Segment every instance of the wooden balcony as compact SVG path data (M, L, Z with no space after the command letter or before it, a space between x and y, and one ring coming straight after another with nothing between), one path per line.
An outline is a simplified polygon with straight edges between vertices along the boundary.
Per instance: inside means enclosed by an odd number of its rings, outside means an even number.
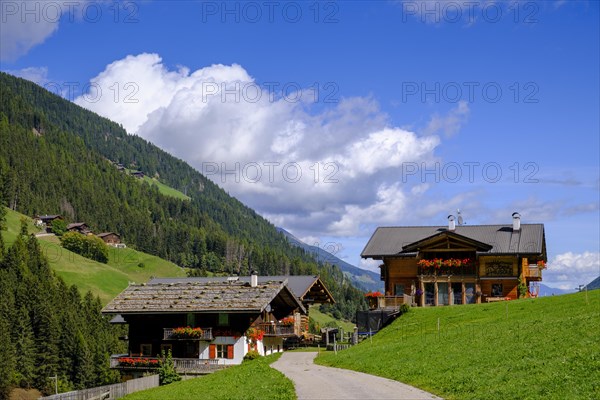
M296 335L295 329L295 325L285 325L277 323L271 324L273 323L259 323L259 328L263 331L265 336L272 336L287 337Z
M373 297L368 299L370 309L398 309L402 304L406 304L411 305L412 301L412 296L406 295L402 295L398 296L391 296Z
M531 281L541 281L542 279L542 272L543 268L541 268L536 264L530 264L528 265L523 267L523 277Z
M202 328L202 334L197 337L178 337L172 333L175 328L164 328L163 340L184 340L191 341L189 340L204 341L213 341L212 328Z
M124 370L154 370L161 366L159 362L160 358L154 357L146 357L132 356L125 354L119 355L112 355L110 359L110 368ZM175 358L174 358L173 359L175 368L178 373L208 373L225 367L225 365L219 363L218 359ZM127 360L133 360L133 362L127 362Z

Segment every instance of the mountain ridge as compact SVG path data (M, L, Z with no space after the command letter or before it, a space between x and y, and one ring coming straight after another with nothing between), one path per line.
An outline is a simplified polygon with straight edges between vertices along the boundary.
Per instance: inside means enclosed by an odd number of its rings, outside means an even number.
M349 276L354 285L359 287L367 291L383 291L383 284L380 280L379 274L355 266L341 259L325 249L329 247L327 243L322 246L314 245L310 245L304 242L288 231L280 227L275 228L287 237L290 243L303 249L308 252L317 256L317 259L336 266L342 270L346 276Z
M272 223L227 193L188 164L138 136L127 134L121 126L62 98L29 81L0 72L0 203L25 215L62 214L68 222L86 222L95 232L116 231L128 246L159 257L200 274L211 273L247 275L254 268L262 275L292 275L319 274L338 302L331 307L345 318L353 318L356 309L365 306L363 294L347 280L338 268L318 263L311 254L290 244ZM183 191L192 199L183 200L163 195L156 186L120 172L118 163L124 168L144 172L145 176L156 177L172 188Z

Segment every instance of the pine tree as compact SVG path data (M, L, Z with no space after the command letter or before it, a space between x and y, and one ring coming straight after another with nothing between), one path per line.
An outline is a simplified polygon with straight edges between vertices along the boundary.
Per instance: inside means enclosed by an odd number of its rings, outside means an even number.
M23 387L30 387L33 383L35 367L35 349L34 336L28 311L24 306L21 306L16 316L16 321L14 321L13 340L15 352L16 370L18 374L17 383Z
M6 319L0 314L0 395L0 399L7 399L11 383L12 383L15 372L16 361L14 357L15 351L9 333L10 329L10 325Z

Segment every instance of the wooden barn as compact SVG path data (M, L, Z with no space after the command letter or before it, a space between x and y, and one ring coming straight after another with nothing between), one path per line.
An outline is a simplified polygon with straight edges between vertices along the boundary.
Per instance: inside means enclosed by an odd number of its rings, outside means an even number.
M514 213L512 225L456 225L454 216L448 216L448 226L381 227L376 230L362 252L360 257L381 260L381 278L385 283L385 293L373 308L384 308L410 302L419 306L431 306L478 303L514 299L524 295L536 296L533 282L540 282L547 258L544 224L521 224L519 213Z

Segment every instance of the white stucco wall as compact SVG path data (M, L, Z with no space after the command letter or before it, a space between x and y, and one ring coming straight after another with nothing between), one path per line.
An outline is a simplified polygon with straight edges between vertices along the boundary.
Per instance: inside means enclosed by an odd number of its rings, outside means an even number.
M219 364L232 365L241 364L245 355L247 354L247 344L246 337L244 336L238 338L230 337L218 336L211 342L200 342L200 349L199 359L209 359L209 345L212 344L233 345L234 347L233 351L234 359L219 358Z

